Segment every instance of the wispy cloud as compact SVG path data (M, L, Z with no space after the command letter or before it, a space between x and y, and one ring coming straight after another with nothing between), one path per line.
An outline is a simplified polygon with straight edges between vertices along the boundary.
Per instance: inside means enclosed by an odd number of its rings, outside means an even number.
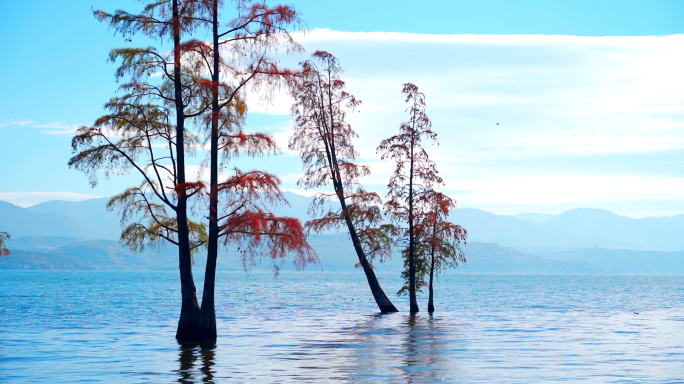
M72 124L61 121L46 123L40 123L30 120L23 120L21 121L13 121L5 123L0 123L0 127L19 127L36 128L41 129L41 133L56 135L73 135L82 124Z
M33 123L32 121L13 121L5 123L0 123L0 127L7 127L20 126L24 126L29 125Z
M393 134L407 117L400 91L402 82L415 82L427 96L428 112L439 135L440 147L428 147L451 191L470 191L461 198L465 204L492 207L505 202L510 208L517 204L599 204L623 201L622 211L626 213L636 204L657 201L684 201L684 177L677 167L666 164L672 157L654 155L684 150L684 53L676 47L684 46L684 35L660 36L610 36L606 37L519 35L438 35L374 32L346 32L320 29L296 36L310 52L319 49L327 50L340 58L349 90L364 102L349 120L361 136L357 144L363 161L370 165L374 174L365 181L381 192L393 167L380 161L375 149L380 140ZM280 107L258 112L288 115L289 97L277 94ZM653 163L632 167L624 160L634 156ZM293 65L303 57L284 59Z
M65 122L53 122L46 124L35 124L34 126L38 128L44 128L40 131L43 133L55 135L73 135L76 131L82 124L69 124Z

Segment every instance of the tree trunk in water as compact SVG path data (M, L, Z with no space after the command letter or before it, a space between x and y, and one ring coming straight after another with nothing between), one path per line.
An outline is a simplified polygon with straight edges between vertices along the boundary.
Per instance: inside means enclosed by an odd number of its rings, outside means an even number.
M202 301L198 323L198 334L197 341L203 344L213 344L217 339L217 331L215 309L215 286L216 264L216 256L212 257L208 257L205 273L205 278Z
M197 321L200 309L196 297L196 291L192 274L191 265L191 261L189 251L184 252L180 249L179 256L179 260L182 300L181 311L178 323L176 338L180 343L190 342L195 340L197 328Z
M428 311L429 313L433 313L434 311L433 296L434 296L433 291L433 287L434 269L435 265L434 254L434 245L431 257L430 277L429 282L429 290Z
M381 287L376 275L375 274L363 251L355 229L348 214L345 214L345 220L356 252L367 279L369 285L374 298L382 314L383 313L388 313L399 312L386 295ZM347 212L347 207L342 194L338 194L342 209L343 212Z
M178 202L176 210L178 227L179 261L179 267L181 284L182 302L181 312L176 335L176 339L180 342L192 341L196 338L197 322L199 314L199 307L196 296L196 290L192 274L192 262L190 252L187 211L187 198L184 188L178 192ZM185 176L184 151L184 107L183 103L180 64L181 59L180 50L180 32L178 6L178 0L173 0L174 56L174 83L176 115L176 136L177 178L177 185L186 183Z
M219 45L218 22L218 0L213 0L213 18L212 22L213 38L212 104L212 119L210 153L210 193L208 250L202 301L198 324L199 341L203 343L212 343L216 341L217 335L215 308L215 285L219 230L218 225L218 151L219 97L218 93L219 71Z

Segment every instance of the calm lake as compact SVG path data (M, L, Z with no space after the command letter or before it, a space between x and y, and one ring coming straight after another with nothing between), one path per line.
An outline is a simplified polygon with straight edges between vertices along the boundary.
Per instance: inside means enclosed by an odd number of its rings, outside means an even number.
M0 381L32 382L146 382L157 383L182 382L374 382L410 383L449 382L463 383L486 382L504 383L573 381L598 382L684 382L684 276L546 275L500 275L449 273L437 279L436 315L407 316L408 300L393 295L401 285L396 273L380 275L383 286L403 313L379 316L361 272L283 272L276 280L270 272L223 272L218 274L217 307L219 342L213 349L181 348L174 339L179 303L178 275L174 272L35 271L1 271L0 276ZM426 308L426 296L421 296L421 310Z

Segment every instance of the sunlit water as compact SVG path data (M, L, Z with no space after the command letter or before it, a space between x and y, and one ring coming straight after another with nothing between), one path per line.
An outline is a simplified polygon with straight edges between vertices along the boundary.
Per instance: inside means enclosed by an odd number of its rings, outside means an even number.
M346 273L310 272L284 272L276 281L271 273L219 273L217 307L219 342L213 349L181 348L174 339L179 301L177 273L165 272L0 272L0 381L35 382L296 382L491 382L502 383L574 381L597 382L677 382L684 378L684 276L524 275L449 274L438 278L436 315L408 316L406 298L394 299L402 313L378 316L361 271ZM391 294L401 285L394 274L380 274L384 288ZM425 297L421 297L422 308L426 308Z

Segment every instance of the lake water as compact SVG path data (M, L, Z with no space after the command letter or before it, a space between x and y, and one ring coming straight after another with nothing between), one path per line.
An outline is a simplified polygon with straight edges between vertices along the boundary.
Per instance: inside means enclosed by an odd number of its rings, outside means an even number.
M684 382L684 276L531 275L446 274L438 279L435 315L408 316L406 298L394 299L402 313L378 316L361 271L346 273L315 272L283 272L277 280L269 272L219 272L217 303L219 339L214 349L182 348L174 340L179 302L177 272L1 271L0 276L0 381L32 382L152 382L336 382L371 383L488 382L505 383L575 381L595 382ZM383 287L392 295L401 284L395 275L381 274ZM421 309L426 308L426 297L421 297Z

